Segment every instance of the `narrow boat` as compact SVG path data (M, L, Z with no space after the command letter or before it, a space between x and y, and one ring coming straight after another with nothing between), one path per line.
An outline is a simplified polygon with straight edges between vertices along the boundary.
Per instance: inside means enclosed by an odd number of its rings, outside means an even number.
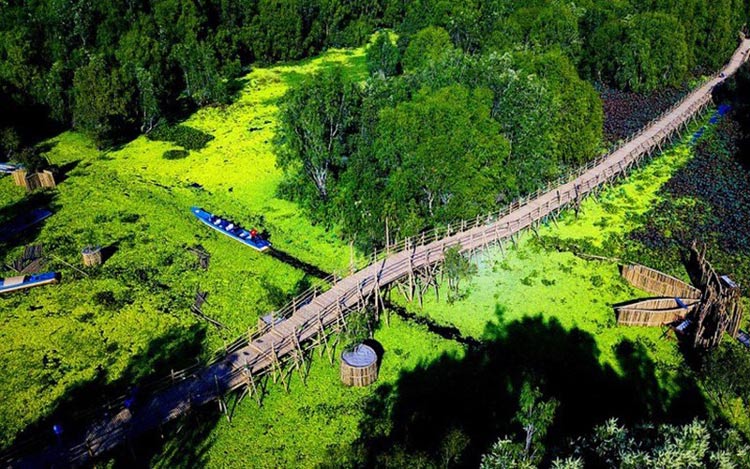
M0 163L0 173L6 174L10 174L19 169L21 169L22 168L18 165L7 163Z
M25 275L7 278L3 280L0 280L0 293L4 293L21 290L44 285L58 283L60 279L59 273L53 272L49 272L45 273L32 275Z
M197 207L192 207L191 211L201 222L213 229L257 250L262 252L267 250L271 247L271 243L262 237L254 230L249 231L237 225L231 221L217 216Z

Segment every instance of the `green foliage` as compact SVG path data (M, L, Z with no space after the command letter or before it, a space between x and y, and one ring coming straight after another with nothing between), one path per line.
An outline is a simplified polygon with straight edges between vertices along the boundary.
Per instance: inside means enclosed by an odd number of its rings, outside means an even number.
M420 31L411 39L402 59L403 67L406 72L412 72L420 69L432 62L437 62L442 57L453 49L453 45L450 37L447 31L441 28L431 26Z
M0 251L0 265L7 265L20 256L26 243L43 243L48 260L47 269L62 272L61 284L0 297L3 321L0 327L0 391L6 398L0 406L0 444L4 449L20 431L33 424L42 424L62 402L73 401L76 405L63 407L74 412L124 392L125 387L150 375L162 376L216 350L245 332L260 316L274 310L316 280L307 278L304 272L270 256L257 253L204 228L189 213L190 206L199 205L231 217L244 225L270 231L275 247L290 256L329 272L342 272L349 262L348 246L320 226L312 225L296 205L274 196L283 176L276 166L271 140L279 118L276 104L296 77L343 62L354 76L365 77L364 50L332 51L316 60L275 69L255 69L247 78L249 86L241 92L241 102L222 108L209 107L199 111L180 124L203 136L216 131L214 141L200 152L201 165L190 159L166 161L161 157L173 144L140 138L102 154L84 134L67 131L50 141L45 155L53 166L66 167L66 180L55 191L30 198L7 177L0 179L0 217L5 220L36 205L49 205L55 214L21 241L6 243ZM197 287L210 293L203 312L230 327L219 331L188 312ZM93 241L104 246L107 257L103 265L80 274L81 249ZM196 269L197 257L185 247L200 244L212 255L208 271ZM265 449L279 442L270 436ZM248 124L264 128L248 133ZM326 416L314 421L324 426ZM0 278L14 275L5 270Z
M460 252L460 246L453 246L445 251L444 271L447 278L450 292L449 302L461 297L461 281L470 280L477 271L477 267Z
M15 129L8 127L6 128L0 129L0 152L7 160L20 148L21 142L19 135Z
M0 105L21 113L5 113L0 119L0 128L10 125L19 129L20 135L34 137L41 124L72 125L95 137L103 144L123 140L137 131L148 132L161 116L184 116L183 110L195 105L225 104L232 98L237 85L234 81L253 62L271 62L304 57L331 46L358 45L365 42L381 17L382 7L378 1L342 2L337 0L287 1L270 0L229 2L224 0L150 0L139 2L119 2L108 0L97 2L43 0L2 5L0 9Z
M187 150L201 150L205 148L208 143L214 139L214 136L202 131L186 125L171 125L167 123L162 123L147 135L148 139L154 141L164 141L173 143Z
M489 453L483 455L480 467L482 469L510 469L514 468L523 469L535 469L537 466L531 461L526 458L523 452L523 445L515 442L507 438L502 438L494 443Z
M750 446L738 436L735 431L710 427L705 423L698 420L684 425L661 425L655 428L650 426L629 429L623 426L614 418L595 428L592 435L575 442L574 452L581 456L587 464L609 467L673 467L677 468L730 467L746 467L750 462Z
M570 165L581 165L597 153L603 138L602 131L604 118L601 101L595 89L588 83L580 79L575 68L561 52L551 52L535 56L533 68L545 81L553 96L555 108L550 111L553 117L555 149L562 163Z
M503 165L508 156L509 146L490 114L490 93L485 89L469 90L459 85L432 91L425 89L410 100L381 110L373 131L372 148L363 147L353 155L343 179L340 201L345 230L365 242L383 239L385 224L390 227L391 239L416 233L424 227L482 213L494 204L498 183L505 169Z
M361 95L358 86L347 79L340 68L334 68L314 75L289 92L285 98L281 115L281 129L277 143L279 150L277 164L295 179L311 187L315 194L302 199L308 206L315 207L317 199L324 202L330 198L336 182L344 168L345 162L350 156L353 136L356 132Z
M525 435L524 442L518 443L506 438L499 439L492 447L489 453L482 456L481 469L508 469L517 467L532 469L537 467L544 454L543 442L548 429L553 421L558 402L553 399L546 401L542 400L543 395L538 387L532 387L527 381L523 384L519 398L519 409L515 416L514 421L520 424Z
M346 328L342 334L343 341L345 349L351 349L367 340L372 338L377 324L377 319L375 311L367 308L350 313L347 317L346 322Z
M123 116L127 100L118 71L109 71L103 56L92 56L87 64L76 71L73 83L73 123L75 127L90 136L101 145L107 144L111 139L116 138L117 120Z
M600 78L616 84L621 88L641 92L652 91L663 86L679 86L686 78L689 67L688 46L683 25L674 17L668 14L659 12L654 13L648 12L613 21L604 25L595 32L591 39L592 47L591 68Z
M725 342L706 357L701 369L703 387L718 413L725 415L740 428L746 435L750 433L750 419L748 419L748 411L750 407L750 362L747 356L747 350L740 345L730 342Z
M185 88L184 93L200 106L215 103L227 103L230 97L226 82L220 75L220 66L214 50L209 43L198 41L195 38L175 46L172 51L172 55L182 70ZM141 93L149 94L149 86L146 81L146 86L141 88ZM139 79L141 86L145 83ZM144 104L149 100L142 100Z
M48 169L50 165L48 160L43 156L38 148L34 147L26 147L15 155L14 159L20 164L29 172L35 172Z
M399 70L400 58L400 52L398 48L392 41L387 32L381 32L376 36L375 40L367 49L367 63L370 74L377 74L383 77L393 76L397 74Z
M167 160L174 160L183 159L189 156L189 152L185 150L168 150L163 154L163 158Z

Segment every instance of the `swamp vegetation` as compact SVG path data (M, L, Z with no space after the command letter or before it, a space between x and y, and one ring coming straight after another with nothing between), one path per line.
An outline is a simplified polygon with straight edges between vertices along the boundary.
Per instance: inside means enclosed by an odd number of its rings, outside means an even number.
M0 297L0 448L30 437L52 440L52 424L74 425L86 411L150 378L203 359L327 274L362 265L372 249L424 230L481 214L528 193L605 151L661 112L726 61L748 16L748 3L740 0L636 1L394 1L148 0L127 2L60 0L0 2L0 158L57 170L59 187L28 195L7 177L0 180L0 225L33 207L50 207L54 216L18 238L0 243L0 265L11 264L28 244L44 244L48 268L63 273L62 284ZM640 295L618 277L618 262L638 262L686 279L681 257L693 238L708 243L710 260L742 285L750 285L748 144L750 73L746 67L715 96L733 111L714 125L705 116L694 128L706 127L700 139L684 138L627 179L537 232L471 259L451 255L439 301L428 293L422 306L404 301L394 290L388 300L392 310L362 328L381 349L380 381L366 389L345 388L325 356L313 355L306 383L293 373L289 393L269 382L261 402L231 400L231 423L211 408L194 413L112 454L106 465L171 467L565 467L642 466L668 460L679 466L746 467L750 398L749 352L728 340L713 355L696 355L657 329L617 328L611 305ZM269 234L277 255L258 254L202 228L188 212L196 204ZM92 269L80 268L80 249L88 244L104 246L105 264ZM189 312L196 291L209 292L203 311L221 326L211 325ZM200 269L194 247L210 253L208 269Z

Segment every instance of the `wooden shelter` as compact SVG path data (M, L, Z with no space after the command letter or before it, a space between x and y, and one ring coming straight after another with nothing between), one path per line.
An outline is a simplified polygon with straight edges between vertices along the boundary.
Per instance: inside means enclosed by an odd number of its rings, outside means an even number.
M726 332L737 339L742 318L740 287L726 275L720 276L705 258L706 246L700 247L694 242L691 248L691 253L687 268L695 287L676 278L640 265L627 265L622 267L622 276L634 286L643 290L662 297L621 304L614 307L618 324L634 326L660 326L689 320L690 330L694 331L693 346L697 348L711 348L717 346Z
M100 246L86 246L82 251L83 264L87 267L97 266L102 264L102 255Z
M364 387L373 383L377 380L378 372L378 359L375 350L370 346L363 344L359 344L352 349L342 353L341 360L340 375L342 383L348 386Z
M637 326L659 326L676 322L683 319L691 312L695 310L699 303L698 299L676 298L653 298L615 306L615 312L617 316L617 323L620 325Z
M55 188L56 186L54 175L51 171L45 170L37 172L29 173L24 169L18 169L12 173L14 183L19 186L25 187L28 192L29 192L42 188Z

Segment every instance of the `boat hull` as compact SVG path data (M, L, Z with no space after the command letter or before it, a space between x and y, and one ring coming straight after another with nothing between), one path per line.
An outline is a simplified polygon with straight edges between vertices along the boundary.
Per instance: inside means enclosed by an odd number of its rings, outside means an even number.
M251 239L248 231L237 226L228 231L227 227L230 223L224 219L218 225L213 222L214 215L200 208L194 207L190 210L196 218L204 224L212 229L229 237L260 252L268 251L271 247L271 243L264 239L258 237Z
M27 276L23 276L23 280L11 279L5 279L0 286L0 294L12 292L26 289L45 285L58 283L60 279L60 274L53 272L49 272L43 274ZM10 280L18 280L16 281L7 282Z

